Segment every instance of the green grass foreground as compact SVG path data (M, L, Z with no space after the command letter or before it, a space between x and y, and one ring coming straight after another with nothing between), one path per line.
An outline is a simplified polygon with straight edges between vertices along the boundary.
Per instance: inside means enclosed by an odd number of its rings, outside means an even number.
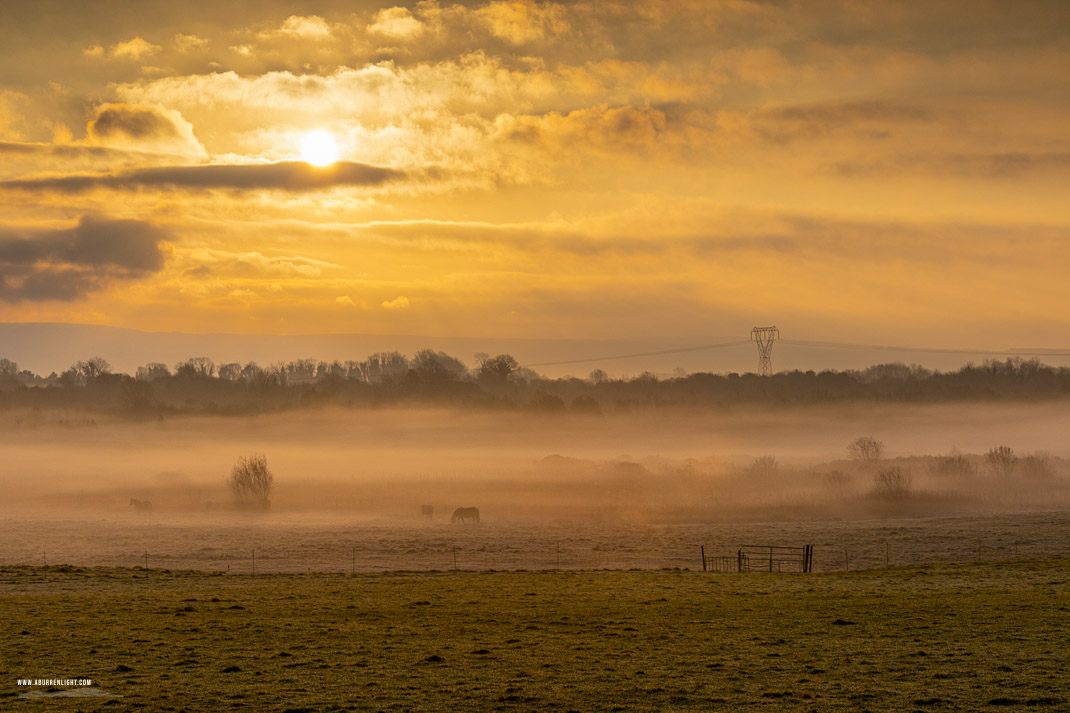
M819 711L1070 710L1070 627L1070 561L1059 559L916 567L834 574L732 575L679 571L524 572L268 575L217 575L156 570L0 567L3 681L0 704L5 710L300 711L453 710L698 711L721 710ZM122 697L107 699L19 700L19 677L90 678L102 690Z

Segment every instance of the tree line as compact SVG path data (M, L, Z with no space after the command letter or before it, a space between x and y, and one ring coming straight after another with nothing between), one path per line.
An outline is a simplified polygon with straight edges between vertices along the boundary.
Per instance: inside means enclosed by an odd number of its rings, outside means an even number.
M648 372L629 378L613 378L598 368L584 377L547 378L519 364L510 354L475 354L474 367L444 352L424 349L409 357L397 352L377 352L360 361L293 360L262 367L255 363L217 363L207 357L193 357L170 366L156 361L137 368L133 374L116 373L105 359L95 357L79 361L60 374L38 375L7 359L0 359L0 408L36 407L75 408L138 412L240 413L335 404L368 407L427 403L554 412L600 413L664 406L712 408L741 404L801 404L869 400L928 402L994 400L1037 400L1070 397L1070 368L1046 366L1035 359L1008 358L944 372L898 363L879 364L862 370L786 371L764 377L751 373L682 373L662 378Z

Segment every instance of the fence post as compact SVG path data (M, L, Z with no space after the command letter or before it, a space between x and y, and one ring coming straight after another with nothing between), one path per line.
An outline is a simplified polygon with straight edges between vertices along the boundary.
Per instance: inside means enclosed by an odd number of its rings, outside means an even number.
M255 547L252 551L252 573L255 577L256 572L255 565Z
M703 571L707 571L707 562L703 544L700 548L702 560L702 567Z

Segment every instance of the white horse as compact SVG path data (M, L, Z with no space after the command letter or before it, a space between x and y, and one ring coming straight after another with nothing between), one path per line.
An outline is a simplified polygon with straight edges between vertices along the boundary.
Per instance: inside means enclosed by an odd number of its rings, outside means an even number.
M129 505L134 506L137 514L140 515L145 514L152 515L152 503L146 500L142 500L131 498Z
M451 518L451 524L470 522L478 525L480 521L480 516L478 508L474 507L462 507L456 509Z

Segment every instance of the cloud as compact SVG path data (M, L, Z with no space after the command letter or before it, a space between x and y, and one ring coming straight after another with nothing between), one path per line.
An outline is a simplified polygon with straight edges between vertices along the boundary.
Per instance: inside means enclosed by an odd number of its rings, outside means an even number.
M25 94L9 90L0 90L0 140L16 140L22 138L22 134L15 126L23 122L21 111L28 102L28 98Z
M767 139L781 143L825 137L841 130L868 131L870 136L889 136L888 127L904 124L932 123L935 118L932 111L920 106L902 104L879 100L837 103L800 104L766 108L754 113L750 118L751 123L757 133Z
M380 306L386 309L399 311L407 309L411 306L408 298L404 296L399 296L392 300L382 302Z
M102 58L106 56L111 59L128 60L136 61L159 52L162 48L147 41L140 37L135 37L130 40L112 45L107 50L99 44L93 44L82 51L84 55L91 58Z
M110 219L85 216L72 228L47 230L26 230L0 229L0 301L9 302L56 300L73 300L103 289L114 281L145 277L161 270L165 264L167 253L160 244L171 236L166 230L143 221Z
M276 36L280 34L305 39L317 40L331 36L331 28L324 18L319 16L304 16L291 15L283 23L279 29L269 33L263 33L263 36Z
M146 148L180 154L190 154L202 157L206 155L203 147L194 135L192 126L177 111L156 106L121 103L111 103L98 106L87 125L87 141L94 144L125 147Z
M888 160L875 159L870 161L852 160L839 161L831 164L833 171L838 175L849 178L876 177L891 175L916 175L920 173L945 177L999 180L1022 178L1028 176L1066 176L1070 171L1070 152L989 152L958 153L938 152L923 154L916 153L900 154Z
M399 7L380 9L373 18L373 23L366 27L369 33L377 34L396 39L414 38L424 33L425 27L420 21L413 17L412 13L407 8Z
M510 0L489 3L475 11L476 15L485 22L488 28L493 35L518 45L542 39L549 35L560 37L569 33L570 28L565 7L557 3L536 3L523 0Z
M0 189L27 190L47 190L72 194L99 188L121 190L156 189L180 189L201 190L214 189L306 191L348 186L374 186L404 177L401 172L386 168L342 161L320 168L301 161L281 161L273 163L253 164L207 164L192 166L171 166L137 169L113 174L81 174L51 177L0 181Z
M177 51L184 54L204 49L208 46L210 41L206 38L201 37L193 34L183 34L179 33L174 36L172 43Z

